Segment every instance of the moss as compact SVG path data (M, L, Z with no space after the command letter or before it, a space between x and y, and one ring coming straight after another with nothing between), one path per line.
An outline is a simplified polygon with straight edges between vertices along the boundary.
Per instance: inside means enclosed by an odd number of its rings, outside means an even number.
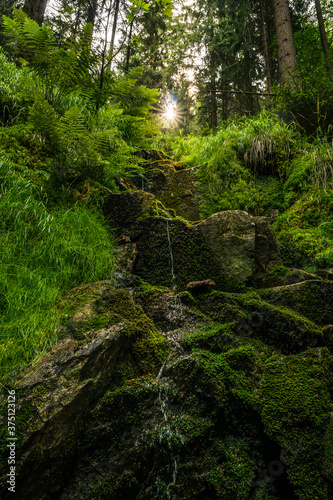
M324 452L323 469L323 473L324 477L328 479L331 483L333 480L333 422L332 418L331 418L324 437Z
M195 348L207 350L214 353L220 353L225 351L228 347L229 342L234 329L234 323L217 324L211 323L206 323L200 330L193 333L186 334L184 340L184 346L188 348Z
M322 344L321 330L312 322L298 313L289 309L272 305L260 299L257 292L250 292L246 294L233 294L216 291L200 296L197 306L201 311L215 321L222 323L234 320L234 334L239 338L253 338L263 340L266 344L274 346L284 353L295 353L304 350L307 346L312 347Z
M302 500L309 500L315 498L322 499L326 498L326 488L320 474L322 467L322 444L329 418L330 401L329 396L329 383L326 374L332 370L332 361L328 355L328 351L323 349L319 357L317 351L308 351L296 356L273 359L266 362L264 376L261 391L261 414L267 434L278 441L285 453L284 455L287 466L288 474L298 496Z
M134 321L128 322L123 335L136 338L131 342L131 352L135 361L143 372L144 373L150 373L165 361L168 351L168 342L155 328L151 320L144 315L141 316Z
M135 273L145 280L154 285L173 287L176 285L178 289L184 289L189 281L201 281L207 279L213 279L219 289L234 291L242 291L246 287L234 276L229 276L223 269L217 255L214 255L211 248L203 237L201 231L194 228L190 232L191 225L178 218L173 219L171 224L168 219L158 218L148 218L141 222L139 231L141 236L137 243L138 255L135 266Z
M263 299L274 304L292 309L319 325L328 322L330 317L331 311L332 293L333 289L331 284L315 280L308 280L308 281L289 286L280 287L270 290L260 290L258 292Z

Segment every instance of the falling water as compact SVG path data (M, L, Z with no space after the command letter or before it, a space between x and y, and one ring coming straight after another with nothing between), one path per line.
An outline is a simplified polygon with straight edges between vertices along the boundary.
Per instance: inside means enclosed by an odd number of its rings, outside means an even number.
M175 274L174 273L174 262L172 250L169 229L168 219L166 219L167 231L168 242L170 255L171 265L171 271L172 281L174 282L176 278Z
M174 441L175 437L179 439L183 445L185 441L183 437L177 430L173 428L171 421L173 416L168 395L171 380L167 377L161 377L167 363L163 363L156 378L158 380L159 388L157 401L164 420L160 428L159 439L160 444L166 445L169 451L170 469L169 469L172 479L173 484L176 484L179 458L175 452L175 446ZM171 496L168 485L167 490L167 494Z
M165 366L165 362L161 367L157 376L157 380L159 380L161 378L163 370Z

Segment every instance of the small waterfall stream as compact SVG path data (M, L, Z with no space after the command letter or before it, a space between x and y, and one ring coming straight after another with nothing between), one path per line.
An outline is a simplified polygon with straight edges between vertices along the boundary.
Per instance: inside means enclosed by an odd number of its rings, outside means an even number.
M169 249L171 265L171 274L173 283L175 286L176 275L175 277L174 268L174 260L172 250L170 235L169 226L169 219L166 219L167 236L168 240Z
M177 480L178 464L179 456L178 458L179 446L183 445L185 441L182 435L172 424L172 409L170 405L169 394L172 382L169 378L162 375L166 364L165 362L161 367L156 378L159 384L158 396L156 402L159 407L163 417L163 421L159 425L159 433L158 442L166 454L165 459L165 466L168 471L167 476L170 478L166 482L165 470L161 477L157 477L156 485L162 477L167 486L167 494L170 499L171 497L171 490L169 490L169 483L175 485Z

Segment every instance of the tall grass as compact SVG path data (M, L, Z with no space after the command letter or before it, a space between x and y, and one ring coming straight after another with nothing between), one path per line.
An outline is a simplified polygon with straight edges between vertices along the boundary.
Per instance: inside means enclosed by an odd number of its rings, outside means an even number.
M245 210L257 215L274 208L279 208L283 202L282 191L281 187L289 161L298 145L299 137L292 128L283 123L276 115L264 111L256 117L236 120L222 127L214 134L199 137L191 136L184 138L175 138L173 144L173 153L177 159L185 162L190 166L200 166L198 173L198 183L201 189L201 216L206 217L217 211L233 209ZM266 180L263 184L262 180L263 176ZM268 193L265 187L269 186Z
M99 215L83 205L77 205L71 208L59 207L51 213L43 199L41 190L15 172L8 160L0 157L0 347L1 383L13 371L31 360L54 343L56 339L60 313L55 306L64 292L78 285L112 277L113 262L112 253L112 238Z

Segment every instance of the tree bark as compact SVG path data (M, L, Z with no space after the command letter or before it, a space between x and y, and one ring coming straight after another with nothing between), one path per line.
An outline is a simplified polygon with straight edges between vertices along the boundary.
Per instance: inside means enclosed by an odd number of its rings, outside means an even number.
M271 60L271 56L269 48L269 40L266 19L266 5L263 0L260 0L260 4L261 20L263 37L264 49L264 53L266 69L267 81L267 88L270 93L273 83L273 74Z
M89 4L87 16L87 23L91 23L93 27L94 27L96 15L97 13L97 0L89 0Z
M113 55L115 38L118 20L118 17L120 0L115 0L115 9L113 23L111 38L110 47L110 53L109 55L110 59L110 63L109 70L111 70L112 60Z
M279 79L281 84L285 84L291 86L297 86L297 74L296 76L297 60L296 49L294 41L290 14L288 0L273 0L274 5L275 23L277 46L279 70Z
M329 48L326 33L324 23L321 6L320 4L320 0L315 0L315 4L318 22L320 34L321 42L323 50L325 56L326 66L327 72L330 78L332 78L332 66L331 62Z
M42 25L44 19L45 11L47 3L47 0L25 0L23 11L32 19L40 25Z
M130 24L130 29L129 33L127 49L126 54L125 72L128 73L129 69L129 65L131 50L132 37L132 33L134 20L133 18Z

